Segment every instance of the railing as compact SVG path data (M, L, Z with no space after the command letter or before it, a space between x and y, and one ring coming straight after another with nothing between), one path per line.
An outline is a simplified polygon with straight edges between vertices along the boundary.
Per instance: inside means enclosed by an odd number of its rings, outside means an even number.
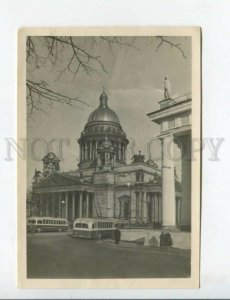
M186 100L191 99L191 92L189 92L185 94L172 99L173 100L177 103L177 102L181 102ZM175 101L176 100L178 101Z
M191 92L189 92L187 93L182 95L175 98L172 98L164 99L160 101L159 100L160 108L162 109L168 107L186 100L191 99Z

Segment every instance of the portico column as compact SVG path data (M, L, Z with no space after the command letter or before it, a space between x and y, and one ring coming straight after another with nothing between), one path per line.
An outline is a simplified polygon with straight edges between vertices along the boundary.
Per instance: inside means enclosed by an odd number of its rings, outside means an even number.
M46 217L49 216L49 198L46 192L45 196L46 194L45 201L45 206L46 208L45 213Z
M136 198L133 196L136 194L131 191L131 200L130 198L131 204L131 223L135 223L136 221Z
M82 218L82 192L80 192L79 199L79 217Z
M68 192L65 192L65 207L66 209L65 214L65 218L68 220L69 219L68 216L69 218L68 213Z
M52 216L55 217L55 199L56 201L55 197L56 199L55 195L56 197L55 192L52 192Z
M176 226L176 218L175 213L176 215L175 198L175 185L174 172L173 149L173 144L174 144L172 135L168 135L162 138L162 202L163 216L162 225L165 226L172 226L172 227Z
M58 217L61 218L62 216L62 212L61 214L62 210L61 212L62 206L61 199L62 201L61 196L61 192L59 192L58 197Z
M86 216L88 219L89 215L89 193L87 193L86 196Z
M191 137L189 136L184 136L182 142L185 148L184 154L184 156L182 152L182 175L181 190L182 194L181 205L181 225L188 226L192 225L191 224Z
M88 160L88 145L86 141L85 146L85 160Z
M146 192L143 192L143 219L144 223L147 223L147 201Z
M156 222L159 222L159 199L157 194L155 194L155 218Z
M72 220L75 220L75 191L72 191Z
M139 194L139 216L140 222L143 222L143 195L141 191Z

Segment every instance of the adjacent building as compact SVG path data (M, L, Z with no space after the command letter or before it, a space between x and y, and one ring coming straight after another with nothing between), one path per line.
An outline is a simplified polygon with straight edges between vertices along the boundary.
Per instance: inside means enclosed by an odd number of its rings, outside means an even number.
M148 117L154 122L160 125L160 133L158 137L161 141L162 145L162 212L163 210L162 219L162 226L173 228L177 226L183 229L190 230L191 226L191 131L192 103L191 94L187 94L183 97L177 99L177 102L170 98L165 99L159 102L160 106L159 110L148 114ZM174 154L174 144L180 149L181 153L180 157L181 161L181 193L179 198L175 189L175 160L177 159Z

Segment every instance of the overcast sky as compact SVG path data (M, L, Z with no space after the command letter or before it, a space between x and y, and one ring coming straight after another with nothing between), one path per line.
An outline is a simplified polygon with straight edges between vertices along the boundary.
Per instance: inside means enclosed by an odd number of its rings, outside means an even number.
M114 49L113 56L106 45L97 46L92 50L94 55L99 55L109 73L88 75L83 72L78 73L74 81L71 74L66 74L57 80L58 70L52 70L41 68L30 73L30 79L37 80L44 80L49 84L49 88L71 97L78 97L88 103L89 107L85 105L80 105L81 109L73 109L60 103L51 107L44 104L43 108L48 113L37 112L34 116L34 120L28 121L28 135L29 141L38 138L42 138L48 141L53 138L69 139L69 144L63 148L63 160L60 165L62 171L76 170L78 164L79 150L77 141L87 121L89 114L98 107L103 85L109 98L108 106L116 112L128 139L135 141L135 152L141 151L148 159L147 150L147 143L159 134L159 126L151 122L145 114L159 109L159 101L163 99L163 86L165 74L170 78L173 98L191 91L191 40L187 37L169 37L170 41L180 45L186 56L186 60L177 49L165 44L156 52L159 41L154 38L152 43L146 37L136 39L136 46L141 50L129 49ZM35 168L42 170L42 162L28 157L28 183L30 183ZM155 147L151 152L152 157L160 166L160 143L154 143ZM45 155L43 146L37 141L35 150L37 158L41 158ZM128 151L128 163L132 153ZM82 44L83 39L75 40ZM66 54L68 59L68 51Z

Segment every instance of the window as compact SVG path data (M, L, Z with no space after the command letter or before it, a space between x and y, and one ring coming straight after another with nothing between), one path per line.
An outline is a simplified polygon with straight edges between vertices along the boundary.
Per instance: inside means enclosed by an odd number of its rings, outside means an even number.
M175 119L171 119L170 121L169 119L168 125L169 129L175 128Z
M165 120L162 124L162 131L164 131L168 129L168 122L166 121Z
M81 223L76 223L75 226L75 228L81 228Z
M42 220L38 220L37 222L38 224L42 224Z
M139 182L143 182L144 180L144 173L141 171L137 172L136 173L136 181Z
M189 115L187 114L183 116L182 116L181 120L182 126L184 125L188 125L189 123Z

